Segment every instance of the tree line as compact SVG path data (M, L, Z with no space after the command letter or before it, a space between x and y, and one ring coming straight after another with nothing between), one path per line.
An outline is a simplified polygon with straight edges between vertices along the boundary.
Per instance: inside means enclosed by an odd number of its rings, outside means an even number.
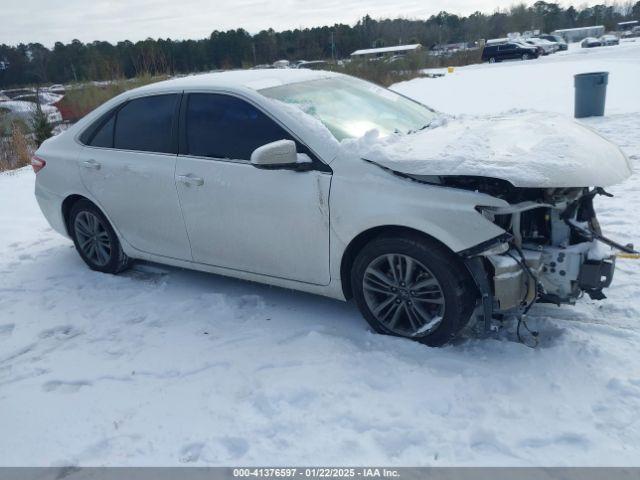
M549 32L559 28L570 28L603 24L607 30L614 30L618 22L629 20L640 20L640 1L598 5L576 9L572 6L565 8L556 3L538 1L531 5L520 4L488 14L477 12L467 16L460 16L443 11L424 20L414 19L373 19L367 15L353 25L342 24L277 32L269 28L253 35L244 30L214 31L208 38L197 40L148 39L136 42L124 41L114 44L104 41L86 43L76 40L66 44L58 42L50 49L38 43L20 44L16 46L0 44L0 87L121 78L130 78L141 75L175 74L244 67L270 63L278 59L305 60L346 58L356 49L411 43L420 43L427 47L442 43L473 42L478 40L505 36L509 32L519 32L536 29Z

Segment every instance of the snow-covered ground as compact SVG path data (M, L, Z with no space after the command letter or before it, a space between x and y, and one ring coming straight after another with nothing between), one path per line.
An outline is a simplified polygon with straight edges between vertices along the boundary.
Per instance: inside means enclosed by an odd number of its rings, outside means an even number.
M517 342L510 322L496 339L470 339L436 350L412 342L373 334L351 304L179 269L143 264L118 277L88 271L67 240L50 231L33 198L33 175L29 170L0 174L0 465L185 465L291 464L498 465L640 465L640 294L638 261L620 260L608 299L600 303L583 298L576 307L535 306L529 324L542 332L539 348L531 349ZM571 52L535 61L461 68L443 78L418 80L394 87L448 113L490 113L516 108L571 112L573 72L606 69L611 72L607 117L583 121L620 144L637 166L640 161L639 43L610 48ZM614 199L598 199L597 208L606 233L623 241L640 240L640 175L635 175L624 184L611 189Z
M571 44L569 50L527 61L507 61L494 64L487 63L454 69L454 73L433 79L419 79L397 84L391 88L416 99L438 110L453 114L482 114L503 112L512 109L531 109L558 112L573 116L574 94L574 75L580 73L606 71L610 72L608 89L606 114L635 113L640 112L640 38L633 41L624 41L618 46L591 48L582 48L577 44ZM439 68L438 73L446 71Z

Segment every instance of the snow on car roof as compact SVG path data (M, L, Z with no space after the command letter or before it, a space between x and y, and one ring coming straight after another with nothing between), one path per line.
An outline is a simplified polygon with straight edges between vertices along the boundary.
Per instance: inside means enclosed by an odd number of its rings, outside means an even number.
M562 29L558 29L551 33L570 32L584 30L606 28L602 25L595 25L597 26L579 27Z
M254 69L252 70L236 70L193 75L186 76L152 84L141 88L141 90L151 90L169 88L187 88L191 89L215 87L243 87L256 90L306 81L338 76L339 74L327 71L303 69Z

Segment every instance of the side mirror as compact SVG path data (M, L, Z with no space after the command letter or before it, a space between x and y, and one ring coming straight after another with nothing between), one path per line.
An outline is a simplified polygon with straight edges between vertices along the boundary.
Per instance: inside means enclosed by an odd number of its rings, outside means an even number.
M254 150L251 155L251 164L259 168L277 168L294 167L297 163L297 154L295 142L290 140L280 140L262 146Z

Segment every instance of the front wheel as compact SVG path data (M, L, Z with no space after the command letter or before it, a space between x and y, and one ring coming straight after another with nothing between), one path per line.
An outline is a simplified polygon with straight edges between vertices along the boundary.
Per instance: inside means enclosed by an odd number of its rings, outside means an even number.
M496 59L494 57L490 57L492 58L489 58L489 63L494 64L492 63L496 63Z
M379 333L404 337L432 346L440 346L452 340L467 324L475 305L476 294L468 274L457 257L434 242L428 241L418 236L396 237L381 236L375 239L365 246L355 260L351 276L352 290L359 309L372 328Z
M73 205L68 218L68 228L74 242L76 249L86 264L93 270L115 274L127 268L131 262L124 253L116 233L103 213L92 202L81 200Z
M526 53L522 55L522 60L526 60L525 61L529 59L530 58L529 54Z

